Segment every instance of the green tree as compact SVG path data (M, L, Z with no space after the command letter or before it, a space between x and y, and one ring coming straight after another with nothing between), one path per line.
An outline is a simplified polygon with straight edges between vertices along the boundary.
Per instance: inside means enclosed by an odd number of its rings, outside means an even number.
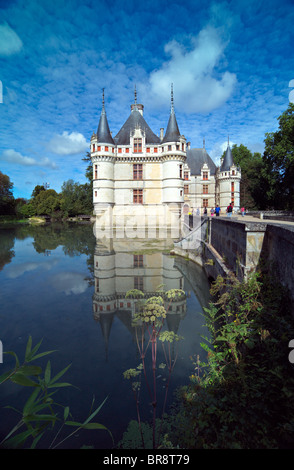
M267 133L265 140L265 149L263 159L265 167L262 173L263 180L267 183L267 188L266 195L268 208L293 210L294 202L294 104L290 103L286 111L278 118L279 128L276 132Z
M61 209L66 215L73 216L86 213L86 214L91 213L92 209L92 190L91 193L91 200L89 200L89 183L82 185L77 182L74 182L71 178L67 181L62 184L61 199Z
M44 191L40 191L38 195L34 198L33 202L34 210L35 208L35 213L39 215L50 215L54 213L56 211L60 209L60 198L58 194L55 190L51 189Z
M13 184L10 180L9 176L6 175L1 172L0 173L0 214L3 215L7 215L14 214L14 205L13 188Z

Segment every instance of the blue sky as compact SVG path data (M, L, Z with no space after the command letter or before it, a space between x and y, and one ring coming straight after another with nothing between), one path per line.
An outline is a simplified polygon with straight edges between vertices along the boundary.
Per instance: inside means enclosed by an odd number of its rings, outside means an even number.
M111 132L115 135L128 117L136 85L138 102L144 104L144 118L157 135L162 127L166 128L170 109L170 86L173 82L175 109L179 128L193 147L202 147L204 137L207 151L217 163L229 136L231 143L243 144L253 151L263 151L265 133L278 130L277 118L287 109L294 86L294 0L235 0L231 1L167 0L95 0L0 0L0 79L2 83L2 94L0 106L1 131L0 138L0 171L8 175L13 183L15 197L29 197L37 184L49 183L51 188L60 191L62 183L71 178L81 183L85 182L85 163L81 160L88 150L91 136L97 128L101 110L102 88L105 88L105 105Z

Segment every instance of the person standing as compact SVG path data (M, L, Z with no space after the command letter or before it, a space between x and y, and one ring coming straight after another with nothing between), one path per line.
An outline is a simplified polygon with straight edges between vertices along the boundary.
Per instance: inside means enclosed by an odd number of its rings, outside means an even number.
M228 217L232 217L232 213L233 209L232 201L227 208L227 213Z
M245 214L245 209L243 206L241 209L241 214L243 218Z
M217 205L216 204L215 211L216 216L219 216L220 214L221 208Z

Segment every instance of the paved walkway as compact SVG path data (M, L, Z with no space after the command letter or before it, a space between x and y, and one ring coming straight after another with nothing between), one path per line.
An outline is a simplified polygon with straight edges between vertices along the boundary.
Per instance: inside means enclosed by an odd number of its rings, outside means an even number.
M262 219L258 217L254 217L249 215L245 215L243 218L239 213L238 215L234 215L232 216L232 220L238 220L246 222L246 221L250 222L267 223L273 224L288 225L294 226L294 221L290 221L267 219Z

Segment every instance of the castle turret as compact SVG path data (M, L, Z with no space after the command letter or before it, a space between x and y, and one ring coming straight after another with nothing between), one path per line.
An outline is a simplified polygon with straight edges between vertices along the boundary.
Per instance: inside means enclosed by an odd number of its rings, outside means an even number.
M91 141L91 158L93 165L93 193L94 211L96 215L98 215L104 212L106 207L112 206L114 202L114 171L115 149L115 144L110 131L105 109L104 96L104 88L103 90L102 109L97 131L97 134L93 134Z
M240 209L240 187L241 173L239 168L235 165L232 152L230 146L228 138L228 145L226 150L225 155L221 164L218 175L218 183L219 205L221 208L223 216L227 208L230 203L232 203L235 211Z
M162 190L162 200L163 204L174 205L175 209L178 205L179 211L184 201L184 181L183 166L186 160L186 139L180 133L175 114L173 98L173 87L171 87L171 109L167 128L164 136L162 140L162 179L163 183Z

